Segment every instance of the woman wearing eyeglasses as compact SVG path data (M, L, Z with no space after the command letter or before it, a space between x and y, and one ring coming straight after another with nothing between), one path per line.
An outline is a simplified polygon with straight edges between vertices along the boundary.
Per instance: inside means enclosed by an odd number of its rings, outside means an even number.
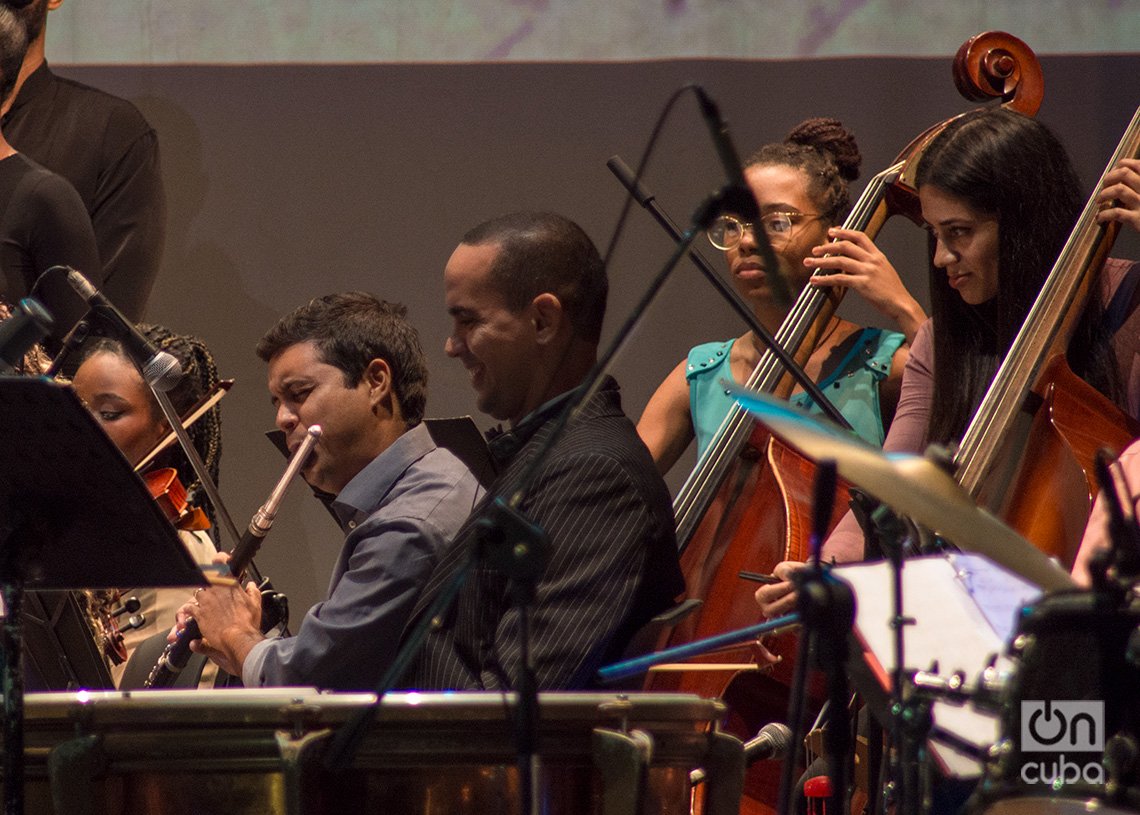
M759 225L747 224L732 216L721 217L709 230L709 240L724 252L734 285L753 308L757 319L774 335L790 310L775 298L758 250L755 229L763 227L793 290L807 286L816 262L811 250L833 238L843 243L840 258L826 266L842 273L831 278L856 291L896 323L904 333L861 327L834 316L805 366L807 374L819 384L861 436L880 445L897 401L902 371L907 357L906 342L926 318L922 308L904 287L893 267L864 234L837 227L850 209L849 182L857 178L861 158L854 137L835 119L811 119L797 126L783 142L764 146L746 162L745 175L760 208ZM655 391L637 426L662 474L670 469L695 437L701 455L733 403L719 382L725 378L744 383L766 349L750 330L739 338L696 346ZM811 285L829 285L830 281L812 279ZM792 399L806 405L806 394Z
M930 233L930 287L933 318L921 328L907 367L899 409L883 449L894 452L919 453L930 443L953 444L961 439L1007 351L1027 317L1080 212L1082 200L1078 179L1065 149L1049 129L1036 120L1000 107L969 112L952 123L929 145L918 167L916 180L924 218ZM1073 371L1130 413L1139 417L1135 319L1140 293L1135 284L1140 265L1110 258L1104 267L1101 297L1089 297L1066 354ZM1128 158L1108 176L1100 194L1099 222L1118 221L1140 229L1140 163ZM860 559L865 536L850 512L823 545L824 556L841 561ZM755 595L765 617L779 616L794 606L794 587L787 579L796 564L783 563L774 570L785 581L761 587ZM1083 564L1090 550L1078 555L1078 579L1088 580Z

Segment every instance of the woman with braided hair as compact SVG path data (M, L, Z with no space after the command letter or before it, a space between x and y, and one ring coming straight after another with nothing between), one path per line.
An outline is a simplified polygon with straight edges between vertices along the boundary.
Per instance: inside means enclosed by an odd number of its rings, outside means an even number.
M132 465L137 464L171 430L150 390L118 340L99 337L85 346L72 385L96 418ZM162 326L140 325L139 329L158 349L169 353L179 361L184 374L175 387L167 392L176 411L183 413L214 388L219 380L213 357L203 342L196 337L175 334ZM220 408L215 406L186 430L215 483L218 479L221 450ZM212 512L197 477L181 447L174 444L156 458L153 467L170 467L177 471L179 479L186 487L192 504L203 508L212 519Z
M86 345L71 385L132 466L137 464L171 429L145 381L118 340L97 337ZM173 406L182 415L218 384L217 368L208 347L197 337L178 335L161 326L139 325L139 330L158 348L176 357L184 373L175 387L167 392ZM181 589L154 589L141 587L127 590L139 598L146 624L125 633L123 642L128 652L154 633L170 629L176 609L186 600L187 592ZM218 479L221 450L220 407L216 405L187 429L189 437L215 483ZM177 442L158 455L150 467L169 467L175 469L182 484L186 486L189 503L202 508L213 523L214 512L188 459ZM216 553L215 543L205 531L179 531L179 536L197 563L208 565ZM111 668L117 683L124 665Z
M759 205L759 224L749 224L731 215L720 216L707 233L711 243L723 250L735 287L752 306L757 319L774 336L791 309L774 297L753 230L763 228L792 288L839 284L853 289L900 326L904 333L861 327L833 315L805 366L807 374L822 386L861 437L881 445L896 403L909 340L926 317L921 307L907 291L892 266L863 233L839 228L851 207L848 184L857 178L861 157L853 135L834 119L810 119L797 126L783 142L765 145L745 163L744 175ZM744 383L766 350L751 330L735 340L698 345L669 375L649 401L637 428L663 474L669 470L695 437L702 455L734 402L719 383L725 377ZM811 251L829 238L848 243L841 275L809 277L819 263ZM806 403L806 394L799 393L792 400Z

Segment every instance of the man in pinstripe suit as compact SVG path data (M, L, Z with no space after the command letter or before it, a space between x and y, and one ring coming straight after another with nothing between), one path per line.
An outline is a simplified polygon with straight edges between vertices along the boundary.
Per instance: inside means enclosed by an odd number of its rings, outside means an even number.
M520 511L546 531L551 543L550 558L537 585L531 625L531 657L540 690L589 687L598 668L621 653L636 630L669 605L682 590L669 495L634 427L622 412L617 384L609 377L534 471L528 469L555 425L557 416L595 363L608 286L600 256L588 236L573 222L551 213L517 213L490 220L467 233L444 271L446 305L454 323L445 350L467 368L479 410L509 424L511 430L490 442L501 471L490 492L514 492L524 471L530 474ZM508 594L508 578L478 562L447 614L435 622L424 646L402 685L424 689L497 689L513 687L520 670L519 611ZM474 540L475 511L441 560L419 601L412 618L419 617L461 567Z

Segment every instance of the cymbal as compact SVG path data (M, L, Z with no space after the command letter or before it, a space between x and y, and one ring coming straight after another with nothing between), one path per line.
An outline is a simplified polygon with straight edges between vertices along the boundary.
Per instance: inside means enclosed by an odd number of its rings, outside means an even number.
M975 503L966 491L936 463L920 455L883 452L822 417L808 414L785 401L726 382L725 386L743 407L775 435L814 461L835 460L839 477L963 549L979 553L1046 590L1072 588L1074 583L1066 572L1005 523Z

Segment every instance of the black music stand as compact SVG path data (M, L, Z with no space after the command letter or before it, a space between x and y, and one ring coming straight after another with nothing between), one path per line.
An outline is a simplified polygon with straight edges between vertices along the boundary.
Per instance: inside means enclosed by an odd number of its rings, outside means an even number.
M207 581L138 476L70 388L45 379L0 376L0 571L5 613L0 641L4 690L4 815L20 815L23 810L23 695L21 619L24 589L114 588L125 585L178 586L207 585Z
M115 690L114 684L102 645L96 637L80 595L73 591L25 591L20 619L22 646L22 674L25 691Z

